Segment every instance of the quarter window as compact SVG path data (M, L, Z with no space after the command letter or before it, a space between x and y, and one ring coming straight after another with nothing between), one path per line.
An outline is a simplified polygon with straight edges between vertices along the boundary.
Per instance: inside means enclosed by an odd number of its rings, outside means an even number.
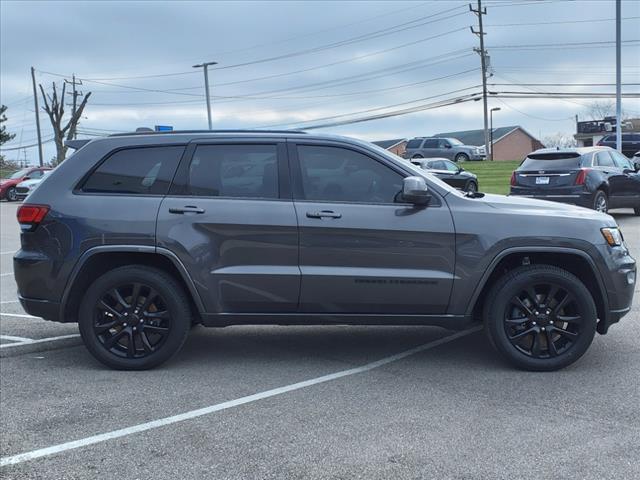
M606 167L613 167L615 166L613 160L610 155L609 152L598 152L596 156L596 164L597 166Z
M368 156L348 149L337 147L313 146L298 146L298 155L301 173L302 199L314 201L326 201L368 203L394 203L402 187L403 177L388 167Z
M82 191L93 193L150 194L158 194L163 195L167 193L172 179L184 150L184 146L168 146L164 147L154 147L132 148L117 151L109 156L90 176L83 185Z
M278 198L279 193L278 186L277 145L260 145L248 144L246 145L202 145L197 147L190 165L188 175L189 191L192 195L209 196L255 198Z

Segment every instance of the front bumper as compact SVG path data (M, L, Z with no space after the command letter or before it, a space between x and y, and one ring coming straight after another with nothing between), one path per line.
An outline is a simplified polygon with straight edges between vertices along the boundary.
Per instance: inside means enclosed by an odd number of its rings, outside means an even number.
M616 323L631 310L637 277L637 267L635 259L631 256L628 250L624 245L619 247L611 247L608 245L604 244L595 246L604 260L606 270L602 272L605 278L605 285L608 308L604 318L601 318L598 324L597 331L602 334L606 333L608 329L612 324Z

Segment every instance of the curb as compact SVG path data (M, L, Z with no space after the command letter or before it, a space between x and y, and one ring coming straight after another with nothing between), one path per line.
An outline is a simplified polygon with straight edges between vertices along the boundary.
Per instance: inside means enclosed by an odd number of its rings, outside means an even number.
M79 334L71 334L73 335L68 335L24 342L9 343L0 345L0 358L12 357L26 354L60 349L69 347L82 345L82 341Z

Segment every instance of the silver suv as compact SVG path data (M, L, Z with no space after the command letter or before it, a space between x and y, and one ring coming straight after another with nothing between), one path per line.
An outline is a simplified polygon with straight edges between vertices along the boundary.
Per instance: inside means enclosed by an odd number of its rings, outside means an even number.
M465 145L456 138L438 138L434 137L430 138L421 137L417 137L408 141L405 154L405 158L409 159L424 158L446 158L458 162L462 162L472 160L484 160L487 156L484 148L480 147Z

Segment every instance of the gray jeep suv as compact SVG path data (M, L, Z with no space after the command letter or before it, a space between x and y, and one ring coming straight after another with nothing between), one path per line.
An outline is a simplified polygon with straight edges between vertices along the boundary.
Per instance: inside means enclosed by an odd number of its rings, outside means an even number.
M358 324L433 325L460 330L482 321L496 350L517 367L533 370L554 370L573 363L588 349L596 331L602 334L630 310L637 267L612 216L576 207L537 200L459 192L432 175L371 144L347 138L278 131L221 131L117 135L88 142L53 172L18 210L22 247L13 257L20 302L28 313L58 322L77 322L86 347L100 362L117 369L149 369L167 360L181 348L193 323L214 327L242 324Z
M474 160L484 160L486 156L484 148L469 145L465 145L457 139L453 138L434 138L416 137L407 142L404 158L410 159L431 158L444 158L459 162Z

